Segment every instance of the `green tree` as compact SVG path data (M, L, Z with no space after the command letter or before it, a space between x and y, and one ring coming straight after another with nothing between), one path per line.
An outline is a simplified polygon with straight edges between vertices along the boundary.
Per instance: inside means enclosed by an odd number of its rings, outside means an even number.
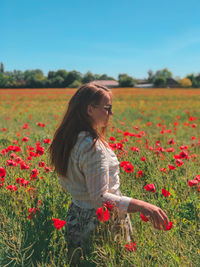
M32 88L36 88L45 87L46 85L46 81L47 81L43 73L40 69L35 69L37 70L26 70L24 73L25 80L26 82L26 86Z
M154 78L153 83L155 87L166 87L167 79L163 76L158 76Z
M0 62L0 73L4 73L4 66L2 62Z
M153 81L154 75L152 70L149 70L148 73L148 81L151 82Z
M195 76L194 74L190 74L189 76L188 74L186 78L190 79L192 83L192 87L195 88L200 88L200 75Z
M95 76L89 71L83 76L82 83L87 83L92 81L95 80Z
M70 87L70 85L71 85L76 81L80 83L75 83L76 86L74 87L80 87L76 85L79 84L80 86L82 78L82 74L79 72L74 70L69 72L68 73L68 74L66 78L64 83L65 87Z
M136 83L135 79L130 76L129 76L126 74L119 74L118 77L119 86L122 87L134 87L135 83Z
M164 69L156 71L155 76L154 74L153 78L160 77L164 77L165 79L169 79L173 77L172 73L166 68L164 68Z

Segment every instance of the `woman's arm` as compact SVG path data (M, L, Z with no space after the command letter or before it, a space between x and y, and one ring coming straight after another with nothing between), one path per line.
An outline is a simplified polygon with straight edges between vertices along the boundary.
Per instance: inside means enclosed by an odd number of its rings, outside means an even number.
M167 216L163 210L156 206L147 202L140 200L131 198L128 208L128 213L139 212L143 214L144 216L148 218L155 228L160 230L163 226L163 229L165 229L169 222L169 220Z

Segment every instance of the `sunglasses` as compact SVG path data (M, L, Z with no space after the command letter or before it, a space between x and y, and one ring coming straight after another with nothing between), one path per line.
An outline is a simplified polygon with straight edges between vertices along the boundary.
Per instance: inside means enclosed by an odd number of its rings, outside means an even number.
M112 112L112 105L107 105L103 107L105 108L104 109L107 111L108 111L109 114L113 113ZM95 106L100 106L98 105L92 105Z
M107 112L108 111L109 114L113 113L112 112L112 105L106 105L108 106L104 106L104 108Z

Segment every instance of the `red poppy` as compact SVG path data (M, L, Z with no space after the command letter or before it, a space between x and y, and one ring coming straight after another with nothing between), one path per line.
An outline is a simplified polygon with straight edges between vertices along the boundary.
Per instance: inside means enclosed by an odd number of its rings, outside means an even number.
M177 159L176 162L177 167L178 166L182 166L183 165L183 161L181 159Z
M96 214L99 220L102 221L108 221L109 219L109 212L107 208L105 207L101 207L97 209Z
M176 169L177 168L173 165L168 165L169 169L172 170Z
M29 141L29 137L24 137L23 136L22 141L25 142Z
M11 185L7 186L7 190L8 189L11 191L17 191L19 189L14 185Z
M167 169L165 168L161 168L160 171L163 172L167 172Z
M139 152L139 148L137 147L131 147L130 149L133 151L138 153Z
M113 138L112 136L108 139L111 141L115 141L116 140L114 136Z
M128 164L124 165L124 170L128 173L129 173L133 172L134 168L134 166L130 163L126 163Z
M196 178L195 176L194 180L198 180L199 183L200 181L200 175L196 175Z
M45 162L43 161L42 161L38 163L39 167L44 167L45 166Z
M113 205L107 200L105 204L104 202L104 206L110 211L113 209L114 205Z
M30 168L29 165L28 166L25 162L21 162L23 163L20 163L20 166L21 170L28 169Z
M125 249L131 252L133 252L135 250L136 252L136 249L137 245L135 241L135 243L131 242L125 245Z
M162 196L163 194L166 198L167 197L171 195L171 193L165 189L162 189Z
M36 169L32 169L31 174L31 180L33 178L37 178L38 172L38 170Z
M0 177L3 178L6 176L6 170L2 167L0 167Z
M43 142L46 144L50 144L51 142L51 140L49 139L43 139Z
M166 149L167 152L175 152L175 149L173 147L171 148Z
M29 123L25 123L22 127L24 129L28 129L28 127Z
M145 217L141 212L140 216L141 220L145 222L150 221L146 218L148 217Z
M150 192L155 192L156 190L154 184L146 184L148 185L144 186L145 189Z
M17 163L12 160L7 160L7 165L10 166L17 166Z
M166 222L165 225L166 228L162 230L164 230L167 231L171 229L173 225L173 222L169 222L167 226Z
M191 187L196 186L198 184L198 180L189 180L188 185Z
M39 208L36 208L32 207L34 208L29 208L29 214L28 219L32 219L33 217L34 215L35 217L36 211L39 211Z
M53 222L56 229L58 230L62 228L66 223L66 221L65 220L61 220L56 218L53 218Z
M39 155L43 155L44 153L44 148L38 145L36 148L36 154Z
M120 167L124 167L125 165L129 163L129 161L123 161L120 163Z
M168 142L168 144L175 144L175 143L174 139L170 139Z
M141 161L146 161L146 157L141 157Z
M40 122L38 122L37 125L41 127L45 127L45 124L43 124Z
M45 166L45 168L44 168L46 173L53 171L52 170L52 168Z
M138 179L138 177L142 177L144 174L142 170L139 170L136 176Z

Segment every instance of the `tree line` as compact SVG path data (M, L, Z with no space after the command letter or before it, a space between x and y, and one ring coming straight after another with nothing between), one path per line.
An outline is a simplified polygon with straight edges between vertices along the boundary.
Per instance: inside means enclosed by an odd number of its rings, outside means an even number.
M117 80L111 77L106 74L98 75L100 74L94 74L89 71L87 73L83 74L80 72L73 70L74 71L69 71L62 69L55 71L49 71L46 77L43 72L43 71L39 69L22 71L18 70L9 71L5 71L4 64L0 61L0 88L68 88L76 88L80 86L85 83L97 80L113 80L118 81L120 87L133 87L137 84L139 80L133 77L126 74L119 74ZM172 72L165 68L157 71L154 74L152 70L148 70L148 77L145 81L145 83L150 83L154 87L169 87L172 83L180 87L191 87L200 88L200 74L197 75L191 74L182 79L177 80L173 79Z

